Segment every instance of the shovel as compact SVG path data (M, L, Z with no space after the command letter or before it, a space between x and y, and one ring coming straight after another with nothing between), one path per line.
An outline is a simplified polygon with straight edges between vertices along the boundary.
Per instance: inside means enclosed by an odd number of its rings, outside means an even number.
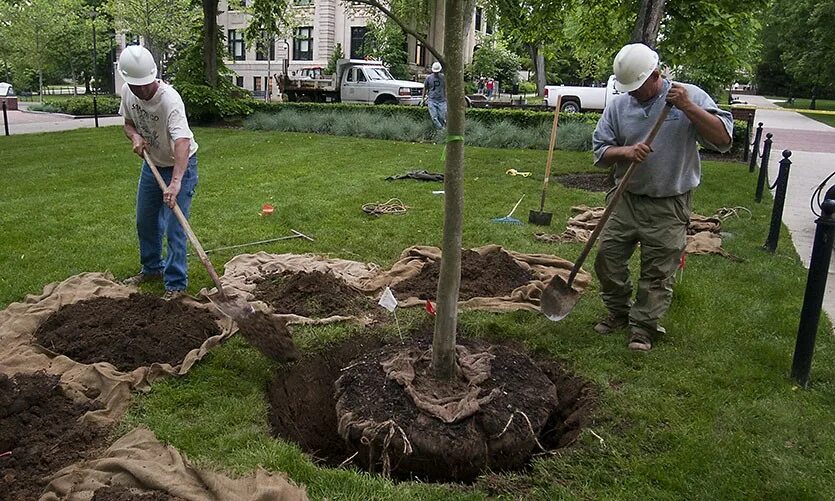
M558 276L554 276L542 293L540 303L541 311L552 321L560 321L571 312L579 299L579 293L572 286L578 272L585 260L603 228L620 199L634 171L639 164L632 162L617 187L602 215L599 222L595 228L580 255L575 262L567 281ZM667 103L662 110L651 131L643 142L650 146L672 107L671 103Z
M289 361L297 359L299 355L298 351L292 341L289 331L284 324L258 311L248 302L239 297L231 296L225 293L219 278L214 268L196 236L193 232L188 221L176 201L172 210L186 234L189 241L196 251L201 261L217 289L216 293L207 295L208 299L217 307L220 312L229 317L237 323L240 331L246 340L265 355L279 361ZM143 151L143 155L160 188L164 192L167 186L154 163L149 156L147 151Z
M553 154L556 139L558 124L559 113L561 102L561 95L557 95L554 117L550 139L548 155L539 211L529 210L529 223L544 226L549 226L552 218L552 212L543 212L546 192L548 186L551 170Z

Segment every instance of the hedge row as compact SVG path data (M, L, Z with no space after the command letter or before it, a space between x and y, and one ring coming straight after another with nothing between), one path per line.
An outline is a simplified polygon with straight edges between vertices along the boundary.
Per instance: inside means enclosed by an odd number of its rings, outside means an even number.
M94 113L92 96L85 95L64 99L52 99L48 98L44 99L44 105L63 113L74 115L93 115ZM99 115L118 114L120 103L120 98L111 96L97 96L96 101L97 109Z

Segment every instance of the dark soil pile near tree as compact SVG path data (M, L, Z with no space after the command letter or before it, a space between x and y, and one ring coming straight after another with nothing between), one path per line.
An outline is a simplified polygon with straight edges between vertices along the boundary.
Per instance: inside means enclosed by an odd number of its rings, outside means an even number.
M254 294L256 298L272 306L276 313L290 313L311 318L322 318L337 315L352 316L368 311L373 305L372 301L361 292L330 273L313 272L287 272L264 277L257 285Z
M257 311L246 317L236 319L241 335L254 347L267 357L279 362L286 362L295 361L300 357L300 353L292 340L292 336L284 321L265 313Z
M596 192L606 192L614 187L613 179L606 173L579 173L577 174L568 174L555 176L554 180L566 187L586 190Z
M91 457L93 453L103 447L107 434L105 429L80 423L77 419L85 413L99 407L96 403L77 404L64 394L59 384L60 376L41 373L28 375L18 374L11 378L0 373L0 498L12 500L38 499L51 474L73 463Z
M159 491L142 491L120 486L109 486L97 489L91 501L182 501L183 498L173 496L167 493Z
M497 388L504 394L484 406L481 412L452 425L443 425L439 419L420 414L397 383L386 379L379 362L380 355L403 347L400 341L387 345L374 336L350 339L321 353L310 354L296 364L278 369L269 385L270 421L275 435L298 444L315 458L333 466L339 465L358 452L351 461L373 471L381 471L382 449L373 445L386 439L388 428L370 442L372 447L351 448L339 435L334 386L339 377L351 373L346 378L362 377L362 383L353 382L349 400L358 402L359 407L367 406L374 420L388 420L399 415L410 415L414 420L410 423L403 422L402 428L410 437L423 436L421 440L409 443L415 449L409 456L403 454L404 444L399 429L388 438L387 459L393 477L440 481L471 481L486 467L497 471L522 468L534 453L542 452L531 434L528 421L540 420L545 425L536 438L545 450L552 450L570 445L590 422L590 414L596 401L596 393L589 383L565 371L558 362L537 361L531 371L529 358L516 347L493 345L495 355L490 379L483 384L485 389ZM513 413L507 406L521 411L527 401L541 399L541 385L556 387L557 400L544 416L535 417L536 411ZM480 450L465 457L463 443L486 430L495 431L488 441L500 455L488 461ZM448 461L421 461L419 449L427 444L444 447ZM431 346L431 336L423 334L416 339L404 341L422 348ZM475 349L488 347L484 342L459 337L459 344ZM522 445L515 449L504 447L513 435ZM435 425L440 425L446 431L439 433Z
M109 362L122 371L129 371L155 363L179 364L190 350L197 348L208 338L221 332L211 312L177 301L168 301L147 294L133 294L127 298L96 298L68 305L53 313L36 331L35 336L40 344L51 351L65 355L80 363Z
M529 282L534 279L533 275L528 271L520 267L512 257L503 252L494 252L483 255L471 250L463 250L461 264L461 281L459 299L463 301L477 297L502 297L508 295L515 289ZM435 300L440 272L440 259L424 265L419 274L392 287L397 298L415 297L425 300Z

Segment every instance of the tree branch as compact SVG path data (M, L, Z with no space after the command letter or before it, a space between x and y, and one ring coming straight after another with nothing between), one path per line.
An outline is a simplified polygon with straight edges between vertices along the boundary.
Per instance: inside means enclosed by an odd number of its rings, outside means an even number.
M445 67L446 65L444 56L432 45L428 43L425 37L409 26L389 9L377 0L355 0L355 3L363 4L377 9L394 22L406 33L412 36L432 53L433 56Z

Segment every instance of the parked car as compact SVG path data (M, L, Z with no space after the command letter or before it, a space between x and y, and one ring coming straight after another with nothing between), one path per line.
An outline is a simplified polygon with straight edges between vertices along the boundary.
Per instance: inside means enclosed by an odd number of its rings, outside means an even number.
M621 94L614 87L615 78L613 74L608 80L606 86L595 87L573 86L545 86L544 104L552 108L556 105L557 96L562 96L561 101L560 110L567 112L594 111L602 111L613 96Z
M7 110L18 110L18 99L15 93L11 84L4 82L0 82L0 102L5 103Z

